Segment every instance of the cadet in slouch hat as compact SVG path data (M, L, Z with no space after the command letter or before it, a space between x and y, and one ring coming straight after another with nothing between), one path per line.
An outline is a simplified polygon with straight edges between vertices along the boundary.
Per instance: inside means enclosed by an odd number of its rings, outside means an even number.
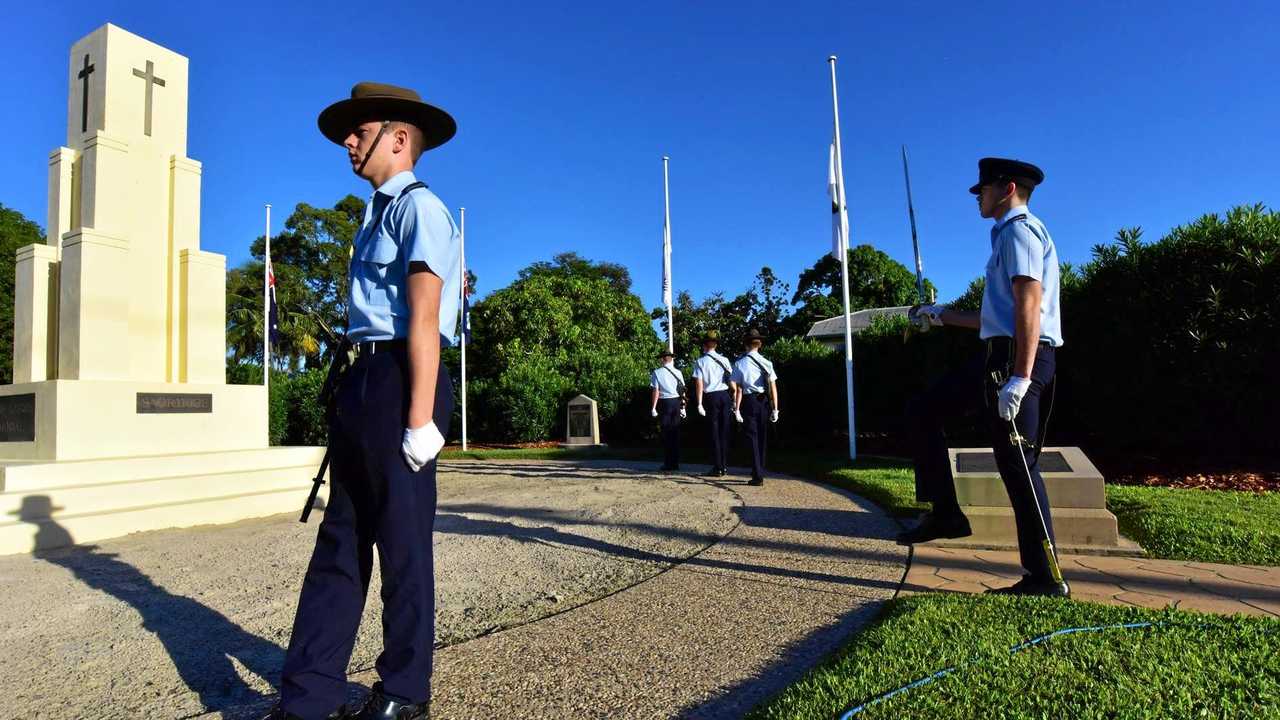
M302 589L283 669L280 702L267 717L273 720L339 718L416 720L428 717L434 634L434 581L431 537L436 508L436 458L445 442L453 406L453 387L439 354L453 340L459 300L459 235L449 210L412 172L422 152L446 143L457 131L453 118L409 89L364 81L318 116L322 135L345 149L352 171L374 189L354 241L349 271L347 338L357 354L336 394L336 413L330 428L330 493ZM381 574L383 650L376 664L380 678L361 708L348 714L346 673L364 606L376 546Z

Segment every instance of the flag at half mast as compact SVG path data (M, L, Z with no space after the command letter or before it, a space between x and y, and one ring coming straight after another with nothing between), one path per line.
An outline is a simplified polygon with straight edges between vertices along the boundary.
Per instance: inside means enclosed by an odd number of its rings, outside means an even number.
M663 254L662 277L662 294L664 306L670 307L672 303L671 262L671 238L669 225L664 218L663 235Z
M831 255L835 260L840 260L843 252L847 247L847 242L849 229L847 209L847 204L841 204L845 196L843 189L843 179L837 171L836 156L836 147L834 141L830 144L829 155L828 193L831 201L832 219L832 244Z

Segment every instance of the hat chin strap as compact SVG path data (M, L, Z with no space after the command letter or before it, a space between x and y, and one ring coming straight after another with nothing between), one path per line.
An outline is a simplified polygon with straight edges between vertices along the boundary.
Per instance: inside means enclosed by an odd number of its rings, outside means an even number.
M390 123L390 120L383 120L379 131L360 164L355 171L356 175L361 175L378 144L388 128Z

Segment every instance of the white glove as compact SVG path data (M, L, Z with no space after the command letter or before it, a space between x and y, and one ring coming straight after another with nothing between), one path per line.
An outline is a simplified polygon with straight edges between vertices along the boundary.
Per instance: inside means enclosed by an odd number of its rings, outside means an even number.
M656 408L651 410L651 417L656 418L658 417L658 412Z
M686 408L682 407L681 408L679 413L679 417L683 419L687 417L687 412Z
M1008 380L1000 389L998 395L998 410L1000 417L1007 421L1012 421L1018 414L1021 402L1031 384L1028 378L1017 376L1011 376Z
M402 445L402 453L406 462L412 471L416 473L437 456L444 446L446 442L433 421L417 429L405 428Z
M771 414L771 422L774 423L778 422L779 418L779 410L774 409Z
M930 304L914 306L909 313L909 319L919 328L923 331L927 331L931 327L944 325L941 316L946 307L942 305Z
M744 421L739 409L735 409L734 414L734 419L739 423L743 423Z
M704 405L699 404L697 407L697 412L698 410L699 415L704 417L706 416L706 412L703 406Z

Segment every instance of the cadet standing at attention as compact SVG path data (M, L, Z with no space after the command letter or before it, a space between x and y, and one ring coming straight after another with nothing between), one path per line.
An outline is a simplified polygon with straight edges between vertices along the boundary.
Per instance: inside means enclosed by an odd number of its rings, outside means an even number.
M712 467L705 475L709 477L726 476L727 456L730 433L733 402L731 377L732 370L728 359L716 352L718 333L712 329L703 336L702 343L704 352L695 363L693 371L698 414L708 419Z
M453 387L439 355L454 334L460 288L458 232L447 208L412 172L421 153L447 142L457 130L453 118L407 89L375 83L359 83L349 97L323 110L317 123L325 137L346 149L352 171L374 188L354 244L349 271L348 337L357 357L336 392L336 414L330 430L330 494L303 584L283 669L280 702L267 717L273 720L340 718L414 720L428 717L434 634L433 522L436 510L436 456L444 445L453 406ZM347 671L370 580L376 546L381 577L383 649L375 665L380 678L359 710L346 714Z
M1053 529L1048 499L1038 463L1041 434L1040 399L1056 373L1056 349L1063 345L1059 300L1059 266L1055 246L1044 224L1028 210L1029 197L1045 175L1035 165L1015 160L985 158L979 161L979 180L969 191L976 196L981 216L995 221L990 234L991 254L986 266L985 286L980 313L959 311L938 305L915 306L910 312L917 321L977 329L987 347L947 374L909 404L907 416L913 444L917 499L932 502L932 509L917 527L900 535L900 542L917 543L939 538L957 538L971 534L970 524L958 505L943 426L945 418L979 411L993 447L998 469L1014 510L1021 561L1026 574L1017 584L991 592L1020 595L1069 596L1069 585L1054 574L1056 563L1045 537L1052 543Z
M778 377L771 362L759 353L764 339L757 329L751 329L744 342L745 354L735 362L731 379L735 385L734 414L736 421L743 424L745 434L752 456L752 476L749 485L763 485L767 435L767 422L775 423L779 420L777 381Z
M686 417L684 392L685 388L683 373L674 366L674 354L667 349L657 355L662 365L651 372L651 385L652 391L651 416L659 419L660 435L664 450L664 462L660 469L664 471L674 471L679 469L679 429L682 419Z

